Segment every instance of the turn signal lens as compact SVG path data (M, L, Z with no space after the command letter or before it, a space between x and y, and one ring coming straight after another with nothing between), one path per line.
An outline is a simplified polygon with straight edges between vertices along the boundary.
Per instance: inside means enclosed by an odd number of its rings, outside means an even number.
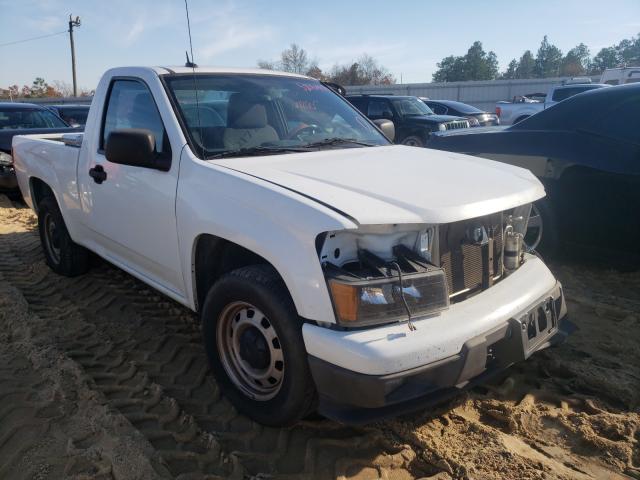
M356 321L357 317L358 300L357 296L358 290L355 286L336 282L337 281L330 281L329 283L331 290L332 296L338 317L344 321L351 322Z

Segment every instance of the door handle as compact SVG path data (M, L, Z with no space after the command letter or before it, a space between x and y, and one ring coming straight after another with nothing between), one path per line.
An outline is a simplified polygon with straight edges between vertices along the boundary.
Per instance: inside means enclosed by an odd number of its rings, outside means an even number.
M96 166L90 169L89 172L89 176L93 178L95 182L95 183L100 184L106 180L107 178L107 173L104 169L102 165L96 165Z

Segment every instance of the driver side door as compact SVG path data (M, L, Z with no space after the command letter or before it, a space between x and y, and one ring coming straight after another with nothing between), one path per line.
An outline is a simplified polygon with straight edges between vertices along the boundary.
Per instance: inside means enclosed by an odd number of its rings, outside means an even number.
M184 297L184 284L178 250L175 203L181 145L171 145L162 119L149 87L142 80L129 78L116 78L111 81L104 105L97 151L89 152L88 157L79 165L78 179L83 196L83 208L84 222L89 229L93 242L92 249L110 261L177 299ZM168 171L109 162L105 155L106 144L113 129L144 128L154 133L156 154L170 157L171 165ZM104 172L99 177L95 172Z

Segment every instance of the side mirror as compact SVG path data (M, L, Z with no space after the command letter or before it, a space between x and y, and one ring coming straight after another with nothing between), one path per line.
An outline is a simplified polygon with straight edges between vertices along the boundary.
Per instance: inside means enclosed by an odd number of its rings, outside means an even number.
M105 150L105 156L108 161L118 164L169 171L170 165L170 159L163 159L156 153L155 144L155 136L150 130L129 128L131 129L120 129L112 131L107 139Z
M372 121L379 129L389 141L393 142L395 137L395 128L394 124L391 120L383 119L377 119Z

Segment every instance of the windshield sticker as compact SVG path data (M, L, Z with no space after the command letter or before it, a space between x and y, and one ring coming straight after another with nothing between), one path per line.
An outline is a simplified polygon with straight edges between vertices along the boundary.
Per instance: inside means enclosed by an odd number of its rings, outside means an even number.
M311 84L301 83L297 82L296 85L306 92L317 91L325 90L324 86L320 84Z
M303 111L317 111L317 109L316 102L307 101L301 100L297 100L299 101L294 102L294 107L296 110Z

